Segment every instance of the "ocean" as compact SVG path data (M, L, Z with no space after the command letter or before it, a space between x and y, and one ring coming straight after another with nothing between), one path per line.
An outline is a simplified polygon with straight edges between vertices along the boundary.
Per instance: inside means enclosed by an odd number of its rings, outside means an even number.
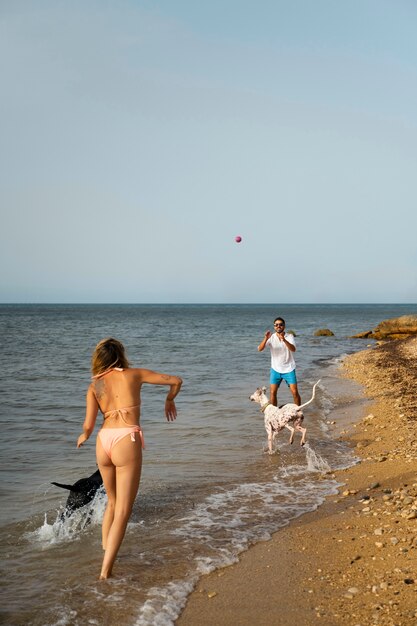
M7 625L60 626L110 625L127 626L167 626L173 624L200 575L235 562L239 554L256 542L268 540L273 533L303 513L316 509L328 494L336 493L337 483L331 472L357 462L351 448L333 438L331 422L352 419L363 410L364 401L357 386L339 376L338 367L343 356L365 347L370 342L349 337L371 328L384 319L415 312L416 305L0 305L1 367L1 446L2 622ZM86 390L90 381L90 357L96 342L110 335L124 342L132 365L181 376L185 382L177 399L178 419L170 424L164 418L165 387L144 386L141 421L146 443L141 484L127 532L114 568L114 579L97 581L102 558L100 527L106 496L100 490L93 502L64 522L60 516L68 494L50 482L72 483L95 472L95 435L79 450L75 446L84 418ZM248 400L257 386L268 385L270 358L268 349L258 354L257 346L277 315L285 317L288 329L296 332L297 351L295 355L302 402L310 398L313 384L320 379L315 401L306 408L307 446L288 445L288 431L280 432L276 455L265 454L266 436L259 407ZM314 331L324 327L332 329L334 337L314 337ZM293 401L289 391L281 385L279 403Z

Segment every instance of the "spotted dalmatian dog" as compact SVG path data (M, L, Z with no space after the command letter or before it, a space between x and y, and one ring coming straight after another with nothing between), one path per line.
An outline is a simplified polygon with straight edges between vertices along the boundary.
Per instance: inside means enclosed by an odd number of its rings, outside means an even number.
M268 438L268 450L271 455L273 452L273 442L278 432L285 428L291 431L289 443L293 443L295 430L302 432L301 446L305 445L306 429L301 426L304 419L302 409L313 401L315 397L315 390L320 380L313 386L312 398L301 406L291 403L286 404L279 408L271 404L266 395L266 387L259 388L248 398L251 400L260 404L260 409L264 414L264 423Z

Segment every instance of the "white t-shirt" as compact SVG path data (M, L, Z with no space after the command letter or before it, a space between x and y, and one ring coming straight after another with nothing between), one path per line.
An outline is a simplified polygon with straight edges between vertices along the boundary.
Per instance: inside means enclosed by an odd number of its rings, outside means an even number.
M269 346L271 354L271 368L280 373L287 373L295 369L296 366L293 354L288 348L283 341L282 342L274 332L265 344ZM295 346L295 340L293 335L285 333L285 338L288 342Z

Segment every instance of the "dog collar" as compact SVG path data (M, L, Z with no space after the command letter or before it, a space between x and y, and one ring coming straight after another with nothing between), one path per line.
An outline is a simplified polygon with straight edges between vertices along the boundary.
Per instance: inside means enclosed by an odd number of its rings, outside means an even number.
M260 407L260 410L263 414L266 409L271 403L268 401L265 405Z

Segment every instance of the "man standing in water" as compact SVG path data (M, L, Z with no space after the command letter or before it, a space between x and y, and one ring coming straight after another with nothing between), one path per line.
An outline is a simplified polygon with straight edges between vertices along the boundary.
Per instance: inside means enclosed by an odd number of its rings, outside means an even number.
M285 333L285 322L283 318L279 317L274 320L274 334L267 330L262 341L258 347L258 351L263 351L268 344L271 353L270 388L270 403L277 407L277 397L278 389L282 380L285 380L292 393L295 405L301 405L301 399L298 391L295 367L296 367L293 354L296 350L294 335Z

